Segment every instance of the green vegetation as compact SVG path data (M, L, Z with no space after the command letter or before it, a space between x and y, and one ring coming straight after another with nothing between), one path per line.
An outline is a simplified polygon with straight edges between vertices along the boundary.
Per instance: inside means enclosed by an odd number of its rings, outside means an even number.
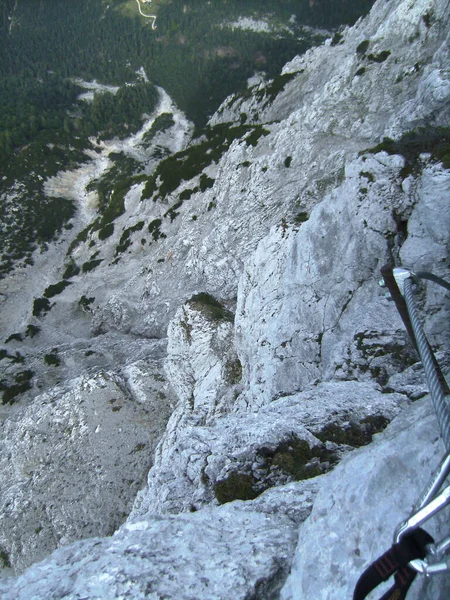
M370 43L370 41L368 40L364 40L357 46L356 51L357 53L364 56L369 47Z
M34 337L40 332L41 328L32 324L31 324L27 326L26 332L26 336L32 338Z
M251 474L233 472L226 478L215 483L214 492L219 503L223 504L237 499L246 500L253 499L271 486L270 476L275 470L288 481L299 481L320 475L331 468L338 460L338 455L322 446L310 447L307 442L293 435L288 439L282 442L275 448L261 448L257 453L262 460L259 464L259 475L266 473L267 479L259 477L257 481Z
M427 128L419 128L406 133L398 140L395 141L389 138L384 138L382 142L376 146L361 153L376 153L381 151L385 151L389 154L400 154L405 158L406 162L401 174L405 177L414 171L422 153L430 153L432 157L435 161L441 162L445 169L450 169L450 128L446 127L429 127Z
M262 91L260 95L268 97L269 101L273 101L289 82L293 80L298 74L298 71L293 73L279 74L274 78L269 87Z
M4 379L0 381L0 391L2 391L2 404L12 404L18 396L32 388L31 380L35 374L30 370L25 370L15 374L14 379L14 383L8 385L8 384Z
M103 228L99 230L98 235L98 239L100 240L104 240L111 236L113 234L114 230L114 223L108 223L108 224L103 227Z
M192 307L201 312L209 319L213 321L225 321L234 322L234 314L225 308L221 303L208 293L200 293L191 297L188 302Z
M292 162L292 158L293 157L289 156L285 158L284 162L284 166L287 168L289 168Z
M63 275L63 279L65 280L77 275L80 273L80 269L72 259L66 267Z
M434 15L433 11L426 11L422 17L422 19L427 29L431 27L432 23L434 20Z
M375 55L370 53L367 57L370 61L380 63L384 62L390 55L391 53L389 50L385 50Z
M309 219L309 215L307 212L303 211L301 211L296 214L294 218L294 222L297 224L301 224L305 222Z
M82 266L82 272L85 273L89 272L96 268L103 260L104 259L94 259L84 263Z
M336 32L333 37L331 43L332 47L333 46L339 45L343 43L343 37L342 33L338 32Z
M360 177L365 177L370 183L374 183L375 182L375 178L373 174L369 172L365 171L362 171L359 173Z
M62 293L67 286L71 285L71 282L64 280L56 284L48 286L44 292L44 297L47 298L51 298Z
M192 146L167 158L160 163L154 173L148 180L143 192L142 198L147 199L154 196L154 200L163 200L171 193L176 190L183 181L189 181L198 175L213 162L217 162L235 139L243 139L248 144L255 146L260 137L269 133L262 125L252 126L242 125L236 126L226 123L205 130L204 135L205 139ZM203 174L200 180L200 187L212 187L213 181Z
M57 350L55 348L51 353L45 354L44 359L44 361L47 365L52 366L58 367L59 366L61 361L60 360L57 354Z
M158 2L158 30L151 30L151 20L140 17L135 1L127 0L79 0L69 3L59 0L19 1L4 0L0 14L0 170L3 176L0 185L0 248L0 278L20 261L32 265L32 253L37 246L42 248L63 230L75 213L71 201L45 196L43 182L60 171L71 169L86 161L85 149L90 147L89 136L105 139L117 135L123 137L140 128L143 114L151 114L158 98L154 85L162 86L200 130L226 96L246 87L247 79L262 68L273 81L266 92L269 98L275 97L293 75L278 75L282 64L323 40L312 32L310 39L304 39L302 24L334 29L353 22L372 7L373 0L349 0L343 5L332 0L311 3L307 0L266 0L263 4L258 0L218 0L213 2L176 0ZM139 176L134 170L123 179L122 166L120 180L98 182L101 218L96 226L102 238L111 232L110 224L122 213L124 195ZM221 26L241 16L261 17L268 14L279 23L287 23L294 14L297 24L289 24L296 31L275 36ZM119 86L117 93L96 93L91 103L78 98L83 91L76 78ZM156 135L172 126L174 118L168 114L159 116L143 141L149 145ZM142 66L152 81L147 84L137 72ZM247 143L258 143L256 130ZM155 149L155 155L162 157L161 150ZM161 198L169 193L163 188Z
M158 218L154 220L149 224L148 229L151 234L154 241L156 241L160 238L163 238L167 236L163 233L161 233L160 228L162 223L162 219Z
M23 341L23 335L20 333L14 333L7 338L4 343L8 343L12 341Z
M9 554L4 549L0 547L0 566L4 568L11 568L12 566L10 560Z
M199 183L200 191L204 192L208 189L213 187L214 183L215 180L209 177L205 174L203 173L200 177Z
M157 134L165 131L171 128L175 123L174 119L172 114L168 113L163 113L156 118L149 131L144 134L143 140L146 146L150 145Z
M92 312L90 308L90 306L95 300L94 296L89 298L83 295L78 302L79 307L85 312Z
M381 415L377 416L367 416L358 423L351 422L345 427L336 423L331 423L319 431L313 433L314 435L323 442L330 441L340 445L345 444L354 447L359 447L371 443L373 435L384 430L389 423L388 419Z
M33 310L32 312L33 316L39 317L42 316L51 309L51 305L48 299L44 297L40 297L42 298L36 298L33 303Z
M242 365L238 357L227 362L225 366L225 379L229 385L233 385L237 384L241 381L242 377Z
M214 486L214 491L216 498L221 505L235 500L251 500L256 498L261 492L256 491L253 486L256 482L252 476L247 474L232 472L227 478L216 482Z
M132 226L124 230L119 241L119 243L116 247L115 255L117 256L118 254L126 251L132 242L130 238L131 234L138 231L141 231L145 225L144 221L140 221L133 226ZM142 245L145 241L141 240Z

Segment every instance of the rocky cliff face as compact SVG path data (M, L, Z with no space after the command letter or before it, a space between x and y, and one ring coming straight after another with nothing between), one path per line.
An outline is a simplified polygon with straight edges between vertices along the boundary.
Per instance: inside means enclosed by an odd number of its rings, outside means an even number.
M69 251L71 266L92 265L73 277L44 318L30 317L28 297L13 311L13 294L5 299L9 334L38 323L42 332L26 344L16 338L13 349L28 362L50 351L60 359L60 384L3 411L0 542L4 564L19 571L59 546L65 546L17 578L0 580L3 598L162 598L348 598L360 571L390 545L394 526L405 517L443 450L428 399L422 371L396 312L377 284L380 266L390 261L449 277L450 181L448 158L450 107L449 6L444 0L378 0L368 18L287 65L281 77L228 99L211 120L209 134L187 147L186 162L201 150L201 165L173 189L160 168L151 197L141 184L130 189L112 235L102 240L94 227ZM449 294L429 283L419 291L420 306L430 340L448 372ZM449 585L443 577L432 582L416 581L411 598L445 598ZM65 268L55 251L50 273L56 280ZM219 151L218 132L232 132L234 142ZM112 537L70 542L93 535L108 536L124 519L134 501L130 516ZM182 124L177 150L185 145L188 124ZM445 517L435 521L433 533L445 533ZM19 286L21 274L9 284Z

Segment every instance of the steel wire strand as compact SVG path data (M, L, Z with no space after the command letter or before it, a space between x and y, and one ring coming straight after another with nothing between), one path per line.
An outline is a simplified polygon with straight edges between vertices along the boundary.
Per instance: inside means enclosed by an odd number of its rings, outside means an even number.
M450 291L450 283L445 280L442 278L434 274L429 272L423 271L424 272L419 272L414 274L421 279L426 279L433 282Z
M424 367L427 382L438 421L442 437L447 451L450 452L450 397L445 394L434 363L434 356L430 348L426 337L422 327L414 301L411 277L404 280L404 296L415 337L419 354Z

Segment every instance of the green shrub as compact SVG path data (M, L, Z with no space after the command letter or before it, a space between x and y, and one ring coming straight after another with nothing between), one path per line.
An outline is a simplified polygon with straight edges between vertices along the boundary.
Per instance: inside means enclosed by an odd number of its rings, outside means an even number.
M156 241L161 237L166 237L164 233L163 235L160 230L160 227L162 223L162 219L159 218L154 220L149 224L148 228L149 232L152 236L153 240Z
M51 298L62 293L66 287L70 286L71 282L64 280L56 284L48 286L44 292L44 297L47 298Z
M108 223L108 224L103 227L103 228L99 230L98 235L98 239L100 240L104 240L111 236L113 234L114 230L114 223Z
M29 324L26 331L26 336L32 338L34 337L40 332L41 328L32 324Z
M58 356L57 357L57 353L55 350L51 352L53 353L45 354L44 359L45 363L50 366L53 366L58 367L60 364L60 360Z
M86 312L91 312L90 306L95 300L94 296L89 298L83 295L78 302L78 304L81 309Z
M185 189L180 193L179 198L181 201L188 200L190 199L194 192L194 190L192 189Z
M364 55L368 49L370 44L370 41L366 39L359 44L356 49L356 52L361 55Z
M445 169L450 169L450 128L446 127L428 127L426 128L420 128L405 133L400 139L395 141L389 138L383 138L382 142L376 146L361 153L362 155L366 152L373 153L384 151L390 154L400 154L405 158L406 164L401 173L404 178L414 170L422 153L430 153L433 159L442 163Z
M390 56L391 52L387 50L385 50L376 55L372 54L368 55L368 59L373 62L381 63L383 62Z
M40 297L42 298L36 298L34 301L32 314L37 317L43 315L51 309L51 305L48 299L44 297Z
M245 125L233 126L229 123L224 123L208 129L204 132L206 139L182 151L168 157L159 164L152 176L148 179L142 194L142 199L148 199L158 192L154 200L163 199L176 190L183 181L188 182L198 175L213 162L218 162L233 140L243 138L247 144L255 146L261 136L270 133L260 125L255 126Z
M217 300L209 294L204 292L192 296L188 301L188 303L201 312L210 319L214 321L220 321L222 320L232 322L234 321L234 316L232 312L227 309Z
M287 168L289 168L292 162L292 158L293 157L289 156L284 160L284 166Z
M80 267L76 265L76 263L72 260L66 267L64 272L63 275L63 279L68 279L79 274L80 272Z
M307 212L301 211L296 214L294 218L296 224L300 224L305 222L309 219L309 215Z
M2 404L13 404L15 398L20 395L31 389L32 387L31 383L28 381L23 382L25 383L9 385L0 382L0 391L3 391L2 400Z
M275 77L268 88L264 91L265 95L269 96L269 100L273 102L277 96L285 87L288 83L294 79L300 72L291 73L281 74Z
M103 260L104 259L95 259L97 260L92 260L87 262L82 265L82 272L85 273L89 272L96 268Z
M12 341L23 341L23 335L20 333L15 333L13 334L12 334L6 339L4 343L8 343Z
M333 37L331 43L332 46L335 46L343 43L343 36L340 32L336 32Z
M202 192L204 192L208 189L213 187L215 180L209 177L205 174L203 173L200 178L199 184L201 193Z
M247 474L232 472L228 477L215 483L214 487L214 491L216 498L221 505L236 500L251 500L256 498L259 494L253 487L256 482L252 476Z

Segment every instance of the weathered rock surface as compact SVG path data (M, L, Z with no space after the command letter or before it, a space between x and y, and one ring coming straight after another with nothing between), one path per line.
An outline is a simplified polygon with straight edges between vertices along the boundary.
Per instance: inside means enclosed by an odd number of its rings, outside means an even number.
M279 226L263 239L245 267L240 283L236 318L237 348L243 367L244 395L249 406L266 404L276 397L293 393L316 381L334 379L374 379L384 386L390 376L417 360L405 338L402 321L378 285L381 266L400 258L405 265L413 265L418 270L429 270L445 275L450 214L449 207L450 173L436 165L426 163L420 175L400 186L403 158L382 153L368 154L347 163L344 182L330 193L312 211L308 221L297 227L287 224ZM426 306L435 317L426 326L434 344L443 344L448 352L447 300L444 291L436 286L426 286ZM402 228L411 222L411 233L404 245ZM433 210L426 210L432 199Z
M161 382L160 365L138 364L129 367L130 387L137 387L146 393L142 402L133 400L123 379L112 373L104 372L92 377L83 377L35 398L33 403L0 425L0 545L2 562L19 570L44 557L55 548L92 535L109 535L124 521L152 463L154 448L166 424L170 411L170 390ZM145 365L146 373L138 375Z
M266 600L277 598L290 567L297 534L295 522L304 521L319 486L312 513L300 527L297 550L289 578L282 591L281 598L316 598L346 600L351 596L354 584L364 568L390 545L393 529L407 514L443 450L428 398L406 409L370 446L356 450L340 463L332 473L313 480L272 489L251 502L238 502L177 516L144 515L130 520L111 538L86 540L61 549L14 580L0 580L0 591L4 600L55 600L62 597L95 600L121 598L139 599L143 597L191 599L224 598L246 599L250 597ZM444 600L450 589L446 576L428 583L418 578L411 592L411 599ZM436 520L432 532L437 535L446 531L447 519L443 516Z
M55 600L59 598L87 598L94 600L121 598L140 599L176 598L189 600L205 598L225 599L231 596L237 600L254 597L268 599L278 595L289 568L291 555L295 546L295 527L288 517L243 511L232 507L219 511L206 510L195 514L139 520L128 523L111 538L86 540L58 551L47 561L31 568L11 586L5 588L0 580L0 590L3 600Z
M408 516L432 472L437 466L444 453L444 447L439 435L436 419L429 398L417 402L404 412L367 448L356 451L341 462L334 472L324 476L310 516L300 527L298 547L290 575L281 595L282 600L308 598L345 600L352 597L354 585L365 568L391 546L395 528ZM450 594L450 582L447 573L428 579L417 577L408 596L408 600L429 599L443 600ZM439 540L448 533L448 510L426 523L426 529Z
M138 493L131 517L112 538L86 540L62 549L16 579L0 581L0 591L6 599L127 598L278 598L292 562L299 523L303 522L291 575L282 593L284 598L348 598L362 568L389 546L394 525L404 517L442 449L428 403L408 404L425 393L424 379L395 310L378 287L379 268L388 261L449 277L450 171L419 136L414 147L405 148L401 135L420 126L437 139L450 121L449 4L443 0L377 0L369 17L343 32L342 44L327 44L291 61L284 73L296 73L278 95L270 86L250 100L231 98L213 122L237 122L242 111L266 130L254 146L245 136L236 139L222 157L161 201L141 201L143 185L134 186L125 197L125 213L115 221L113 234L101 243L95 230L70 255L79 266L90 262L95 245L101 265L75 276L45 317L31 317L31 299L60 278L63 272L57 245L38 263L22 300L19 280L30 275L30 268L10 281L2 303L5 336L39 324L39 336L9 342L8 377L14 378L15 359L35 368L34 388L20 405L3 408L1 546L12 564L20 569L58 545L86 535L106 535L121 523L154 458L146 450L157 442L175 402L165 384L160 360L179 399L156 451L147 485ZM431 342L444 364L449 364L449 299L446 291L428 283L419 289L419 306ZM423 593L418 580L414 597L432 600L448 597L447 582L439 578ZM74 379L78 373L89 388L49 390L27 405L39 388ZM62 369L38 370L39 360L56 347ZM353 450L395 418L394 423L367 448ZM131 244L117 262L116 247L126 230ZM397 139L373 152L367 151L387 135ZM203 175L215 180L209 189L200 190ZM144 244L140 223L155 235ZM112 397L121 401L122 410L113 413ZM180 123L180 144L185 142L186 124ZM168 346L151 339L169 335ZM110 374L101 386L99 368ZM132 451L145 442L145 452Z
M270 487L315 476L330 469L344 453L353 447L369 443L374 432L382 430L407 402L406 397L399 394L383 394L371 384L352 382L320 383L316 388L274 401L257 412L241 413L216 419L212 426L199 425L178 408L173 414L155 456L155 463L149 475L148 488L140 494L134 508L136 515L144 512L173 513L198 509L205 505L223 503L238 499L251 499Z

